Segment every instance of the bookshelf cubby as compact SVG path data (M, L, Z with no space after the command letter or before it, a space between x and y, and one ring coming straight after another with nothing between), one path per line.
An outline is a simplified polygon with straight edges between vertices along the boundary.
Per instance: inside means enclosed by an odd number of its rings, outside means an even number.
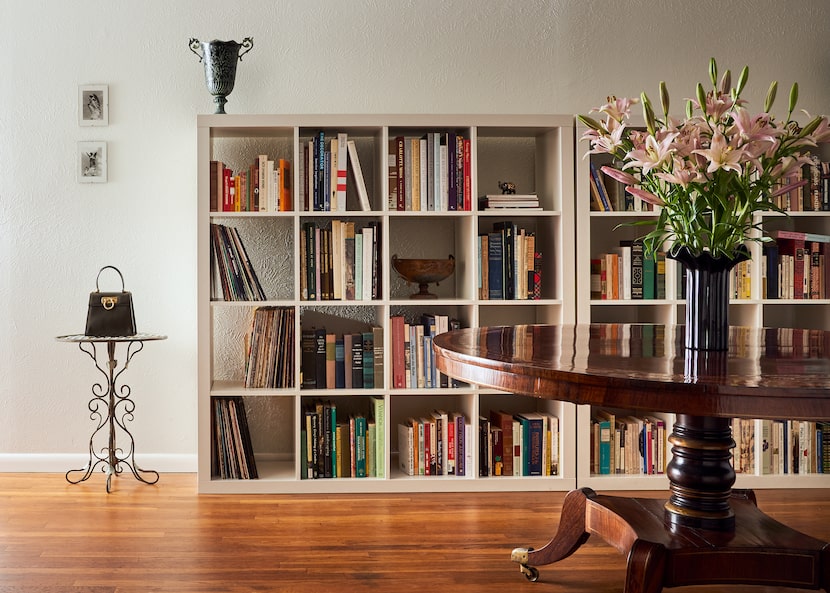
M568 490L577 486L576 406L505 394L468 385L392 388L390 317L402 316L414 324L425 314L445 315L465 326L525 323L574 323L578 315L573 287L575 230L574 193L574 118L555 115L209 115L197 117L198 191L198 490L207 493L283 493ZM438 409L463 414L476 441L480 418L497 407L513 413L538 412L557 415L559 426L559 470L557 476L479 476L480 451L474 447L469 470L462 476L409 476L400 471L398 425L411 417L423 417ZM468 141L468 209L432 211L399 210L390 206L389 143L397 137L418 138L437 132L440 136L451 132ZM301 239L309 224L328 230L335 221L378 226L375 298L348 300L309 300L303 288L305 249ZM383 414L376 435L384 459L377 459L383 475L361 478L304 479L305 413L316 402L332 402L340 420L355 415ZM384 369L371 389L302 387L302 330L314 327L339 335L381 328ZM480 298L478 234L491 231L497 221L509 221L535 235L542 258L540 300L493 300ZM211 211L211 161L221 161L232 171L245 171L261 155L290 161L290 209L281 211ZM306 205L306 187L313 183L305 159L310 141L322 131L328 141L342 133L355 142L370 209L363 209L353 172L347 175L345 208L317 211ZM293 340L280 355L293 357L293 380L282 388L245 388L246 346L255 309L263 306L293 309ZM212 470L211 456L214 449L213 401L233 397L243 398L259 479L220 479ZM235 226L265 294L265 301L227 301L212 287L211 224ZM454 275L429 289L438 297L433 300L409 299L418 289L397 276L390 263L393 255L403 258L456 258ZM515 182L519 194L537 194L542 210L478 211L478 196L499 193L498 183Z

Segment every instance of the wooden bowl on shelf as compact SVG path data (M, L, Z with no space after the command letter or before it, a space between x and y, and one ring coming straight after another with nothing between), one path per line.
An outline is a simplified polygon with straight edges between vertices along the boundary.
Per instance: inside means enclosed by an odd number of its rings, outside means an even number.
M454 256L449 255L447 259L402 259L393 254L392 261L392 266L401 278L410 283L418 283L420 292L410 295L410 299L438 299L437 295L429 292L427 287L431 283L438 283L446 279L454 272L455 264Z

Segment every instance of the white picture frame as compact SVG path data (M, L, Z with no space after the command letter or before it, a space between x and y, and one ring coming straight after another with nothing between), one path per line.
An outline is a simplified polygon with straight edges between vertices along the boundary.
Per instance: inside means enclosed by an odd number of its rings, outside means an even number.
M108 94L108 85L79 85L78 103L79 123L80 126L108 126L109 115Z
M103 141L78 141L77 162L78 183L107 183L107 143Z

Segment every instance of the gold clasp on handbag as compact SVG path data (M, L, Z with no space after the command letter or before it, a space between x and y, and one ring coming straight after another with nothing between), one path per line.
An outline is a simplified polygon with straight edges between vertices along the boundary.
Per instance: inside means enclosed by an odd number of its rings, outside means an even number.
M101 302L105 310L110 310L114 308L118 301L118 296L101 296Z

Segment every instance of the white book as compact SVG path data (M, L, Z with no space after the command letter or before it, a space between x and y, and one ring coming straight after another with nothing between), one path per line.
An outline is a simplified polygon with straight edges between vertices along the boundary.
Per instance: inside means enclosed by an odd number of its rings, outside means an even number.
M449 179L448 177L448 148L446 144L442 144L440 147L440 175L439 194L436 198L435 211L448 211L448 206Z
M428 207L428 194L429 190L428 181L428 158L427 154L428 148L426 137L419 140L419 150L420 154L419 167L420 186L421 190L420 209L422 211L427 211Z
M332 138L328 143L327 165L328 167L328 180L329 211L339 211L337 186L338 182L338 172L339 168L338 161L338 142L337 138Z
M414 454L412 445L413 439L413 426L410 424L398 424L398 438L399 466L401 471L407 475L412 475L415 473L414 468Z
M354 268L355 290L355 300L363 300L363 236L362 232L355 232L355 261Z
M370 211L371 207L358 155L355 142L349 139L347 145L349 160L357 191L360 205L362 211Z

